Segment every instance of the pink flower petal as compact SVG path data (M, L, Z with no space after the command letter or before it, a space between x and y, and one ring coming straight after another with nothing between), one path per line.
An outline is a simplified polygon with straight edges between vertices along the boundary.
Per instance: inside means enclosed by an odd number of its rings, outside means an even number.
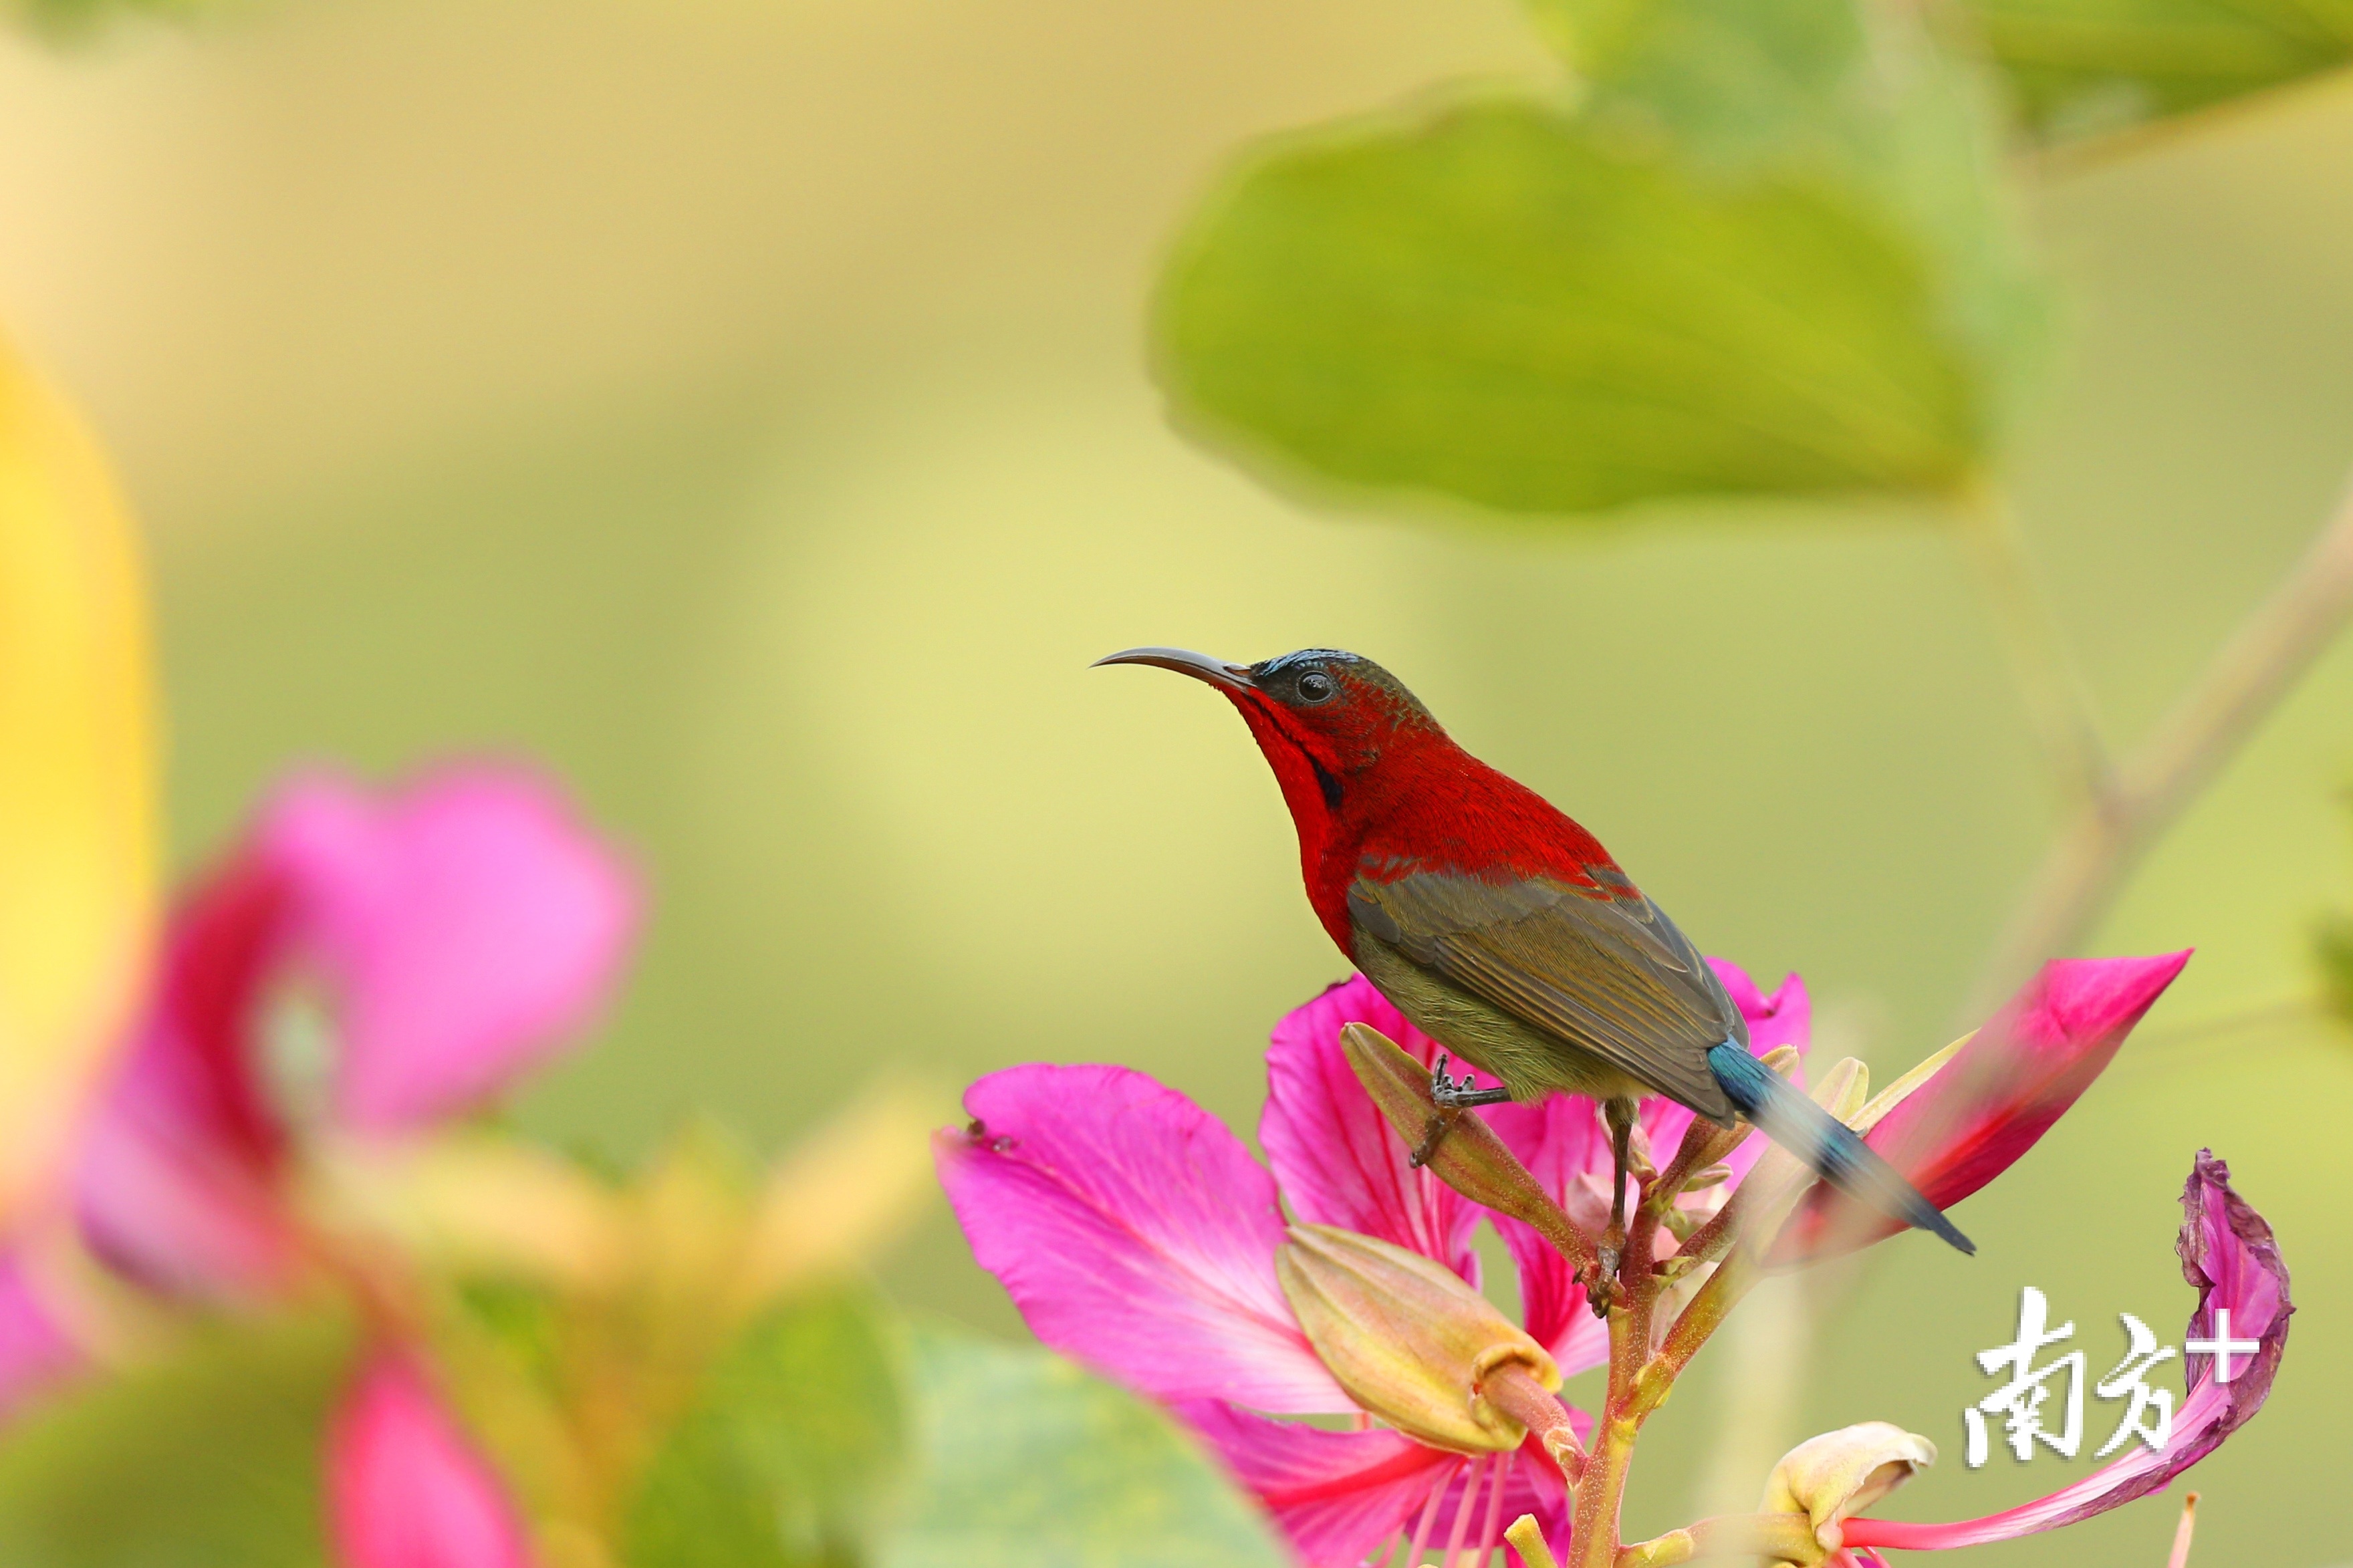
M1481 1113L1546 1191L1588 1229L1598 1233L1607 1220L1607 1199L1599 1194L1612 1163L1609 1142L1594 1101L1584 1097L1555 1094L1537 1103L1499 1105ZM1553 1354L1566 1377L1607 1361L1607 1329L1586 1307L1584 1291L1567 1261L1531 1226L1506 1215L1490 1215L1517 1265L1525 1328Z
M1435 1491L1438 1501L1433 1545L1443 1545L1475 1467L1483 1496L1474 1503L1469 1539L1474 1545L1492 1505L1483 1491L1494 1474L1492 1457L1472 1459L1424 1447L1388 1428L1336 1432L1265 1418L1213 1400L1182 1405L1177 1413L1217 1449L1235 1480L1269 1510L1306 1568L1357 1568L1395 1536L1414 1531ZM1498 1522L1504 1526L1523 1513L1534 1514L1558 1558L1567 1556L1572 1510L1558 1470L1533 1439L1507 1461ZM1589 1420L1572 1413L1580 1435L1589 1434Z
M2188 951L2158 957L2053 962L1936 1072L1869 1130L1865 1139L1940 1208L1949 1207L1984 1186L2030 1149L2106 1067L2129 1032L2189 961ZM1771 1260L1778 1263L1850 1250L1894 1234L1903 1227L1825 1186L1816 1188L1777 1240Z
M2182 1197L2185 1217L2177 1244L2186 1279L2200 1291L2183 1342L2214 1339L2217 1309L2229 1310L2232 1338L2261 1342L2253 1362L2237 1364L2231 1383L2217 1380L2214 1359L2201 1354L2190 1363L2185 1397L2165 1449L2156 1453L2136 1441L2122 1457L2091 1476L2034 1502L1980 1519L1945 1524L1918 1524L1871 1519L1850 1520L1843 1528L1847 1545L1928 1550L1971 1545L2052 1530L2101 1513L2162 1488L2211 1452L2261 1408L2276 1374L2293 1310L2287 1273L2269 1226L2230 1186L2227 1164L2200 1150Z
M1335 985L1283 1018L1274 1030L1267 1060L1271 1088L1259 1131L1282 1194L1300 1220L1332 1225L1382 1239L1444 1263L1476 1285L1479 1266L1469 1238L1482 1211L1425 1171L1409 1166L1409 1150L1361 1086L1339 1045L1339 1031L1349 1022L1374 1027L1426 1065L1434 1062L1439 1048L1360 975Z
M1039 1339L1117 1381L1167 1402L1216 1398L1280 1413L1340 1412L1355 1408L1310 1349L1276 1283L1272 1257L1285 1232L1272 1179L1224 1125L1145 1075L1124 1068L1031 1066L1003 1070L974 1083L964 1100L973 1124L934 1139L941 1180L980 1265L1000 1279Z
M385 1352L374 1356L344 1395L330 1433L327 1459L332 1529L342 1568L524 1568L533 1558L501 1481L441 1405L415 1363L400 1352Z
M0 1422L13 1416L40 1393L82 1368L88 1357L47 1300L21 1254L0 1255Z
M289 891L270 868L248 854L235 859L194 894L172 922L149 1008L112 1081L101 1095L84 1133L71 1180L74 1205L90 1248L118 1269L162 1291L215 1295L266 1289L283 1275L289 1246L274 1190L286 1137L254 1073L256 999L280 953L288 922Z
M635 896L628 877L551 786L517 771L478 768L448 772L381 804L334 774L299 778L280 792L259 826L261 850L296 889L303 943L337 985L344 1042L336 1094L340 1115L359 1128L388 1131L462 1111L570 1044L603 1005L635 923Z
M1332 1431L1269 1419L1217 1401L1196 1401L1180 1405L1177 1413L1217 1449L1235 1480L1267 1508L1307 1568L1356 1568L1376 1546L1411 1524L1433 1489L1446 1482L1465 1461L1461 1457L1425 1447L1392 1430Z

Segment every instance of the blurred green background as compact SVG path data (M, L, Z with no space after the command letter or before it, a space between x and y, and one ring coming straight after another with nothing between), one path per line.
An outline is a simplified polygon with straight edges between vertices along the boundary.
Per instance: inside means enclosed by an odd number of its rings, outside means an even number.
M182 866L218 850L257 790L294 759L336 756L385 776L455 750L542 758L638 857L656 902L638 978L606 1035L523 1102L532 1129L626 1156L700 1108L780 1143L877 1073L955 1081L1024 1058L1133 1062L1247 1124L1263 1090L1256 1053L1275 1017L1340 972L1299 892L1290 824L1240 724L1202 690L1087 660L1123 645L1167 640L1250 659L1309 643L1355 647L1398 669L1469 745L1586 821L1707 950L1813 984L1823 1047L1898 1070L1951 1034L1959 997L2049 831L2053 805L1963 549L1914 518L1827 508L1712 506L1634 532L1343 518L1277 496L1170 432L1143 367L1144 302L1165 240L1238 140L1395 99L1439 78L1543 68L1513 0L1136 0L1113 7L1057 0L309 0L171 28L132 24L68 47L0 42L0 310L92 413L151 531L170 720L172 842ZM2090 1463L1961 1468L1959 1409L1985 1391L1969 1355L2011 1336L2019 1287L2040 1284L2102 1371L2132 1310L2176 1343L2189 1303L2169 1248L2190 1152L2211 1143L2280 1233L2303 1308L2271 1407L2205 1468L2200 1561L2321 1565L2353 1555L2335 1463L2353 1446L2353 1203L2343 1191L2353 1046L2306 1014L2311 927L2353 895L2353 643L2329 657L2135 879L2094 949L2200 954L2084 1106L1960 1218L1984 1248L1973 1263L1911 1237L1844 1280L1790 1407L1768 1399L1775 1344L1718 1345L1645 1447L1627 1522L1640 1535L1746 1496L1788 1441L1873 1416L1929 1433L1947 1453L1894 1512L1974 1514L2046 1490ZM2353 462L2353 90L2327 77L2042 183L2035 224L2067 291L2057 365L2012 465L2027 529L2114 739L2135 738L2302 548ZM1019 1323L939 1210L890 1266L902 1300L1011 1335ZM2149 1502L2064 1533L1977 1552L1989 1564L2160 1563L2174 1512ZM1736 1405L1770 1428L1747 1479L1707 1479L1718 1415Z

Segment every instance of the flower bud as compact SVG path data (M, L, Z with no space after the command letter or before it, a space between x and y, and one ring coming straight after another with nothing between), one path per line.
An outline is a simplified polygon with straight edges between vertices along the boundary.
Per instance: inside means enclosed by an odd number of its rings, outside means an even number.
M1366 1410L1428 1446L1467 1455L1514 1450L1527 1435L1524 1425L1495 1406L1482 1391L1482 1380L1504 1365L1518 1363L1548 1393L1560 1386L1558 1368L1545 1349L1451 1270L1429 1258L1358 1233L1320 1225L1294 1225L1276 1256L1277 1278L1308 1340L1335 1380Z
M1817 1540L1826 1550L1836 1551L1843 1542L1840 1525L1852 1514L1872 1506L1936 1458L1936 1448L1928 1439L1885 1422L1867 1422L1813 1437L1785 1455L1769 1476L1760 1505L1761 1513L1806 1513Z
M1451 1189L1476 1203L1529 1224L1574 1263L1588 1264L1596 1257L1596 1244L1542 1187L1496 1133L1475 1113L1459 1112L1430 1149L1427 1167ZM1342 1048L1363 1087L1400 1136L1416 1147L1425 1144L1441 1115L1430 1093L1430 1069L1378 1031L1362 1024L1349 1024L1341 1030Z

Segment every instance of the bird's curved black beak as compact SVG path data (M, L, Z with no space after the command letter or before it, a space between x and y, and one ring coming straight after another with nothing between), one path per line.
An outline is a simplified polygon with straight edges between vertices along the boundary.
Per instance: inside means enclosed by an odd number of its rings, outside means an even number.
M1155 667L1185 674L1231 692L1255 689L1249 667L1231 664L1196 651L1163 647L1143 647L1120 651L1093 661L1091 668L1118 664L1137 664Z

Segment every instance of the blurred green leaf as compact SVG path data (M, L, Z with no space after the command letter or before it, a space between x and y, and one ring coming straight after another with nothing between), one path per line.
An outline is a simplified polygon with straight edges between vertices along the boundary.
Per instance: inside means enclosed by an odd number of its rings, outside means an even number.
M1160 373L1181 418L1247 454L1351 485L1440 493L1511 512L1573 512L1676 496L1875 491L1933 496L1957 492L1984 466L2040 334L2042 307L2010 221L1989 95L1969 68L1941 57L1908 18L1863 12L1855 0L1537 0L1535 16L1585 79L1576 101L1532 94L1456 102L1413 118L1365 119L1256 150L1188 229L1165 276L1156 315Z
M222 1331L166 1364L73 1391L37 1407L13 1426L0 1449L0 1563L18 1568L320 1568L328 1561L321 1529L321 1449L326 1415L344 1373L351 1339L341 1322L313 1319Z
M943 1331L916 1336L913 1363L919 1400L923 1458L909 1514L883 1553L884 1568L1279 1568L1290 1555L1272 1540L1259 1511L1167 1417L1152 1405L1040 1350L997 1345Z
M865 1536L896 1477L906 1439L900 1346L881 1305L863 1290L840 1289L779 1307L758 1318L706 1376L701 1395L657 1454L630 1512L628 1559L635 1568L767 1568L771 1565L850 1564L866 1560Z
M2317 933L2316 943L2326 1003L2341 1022L2353 1026L2353 917L2337 916L2326 922Z
M1174 258L1158 307L1162 375L1181 410L1216 433L1349 483L1440 491L1508 511L1575 511L1672 494L1947 489L1960 484L1984 447L1987 413L1967 360L1944 328L1929 268L1892 221L1825 180L1713 183L1657 154L1605 145L1583 124L1537 103L1492 100L1451 107L1416 123L1368 121L1260 157L1214 201Z
M2183 112L2342 66L2353 57L2353 6L2343 0L1967 0L1965 10L2009 79L2022 113L2036 130L2053 138Z
M209 11L227 9L227 0L15 0L9 8L18 22L38 35L58 42L79 41L101 30L108 24L121 18L137 16L180 21L191 20Z

